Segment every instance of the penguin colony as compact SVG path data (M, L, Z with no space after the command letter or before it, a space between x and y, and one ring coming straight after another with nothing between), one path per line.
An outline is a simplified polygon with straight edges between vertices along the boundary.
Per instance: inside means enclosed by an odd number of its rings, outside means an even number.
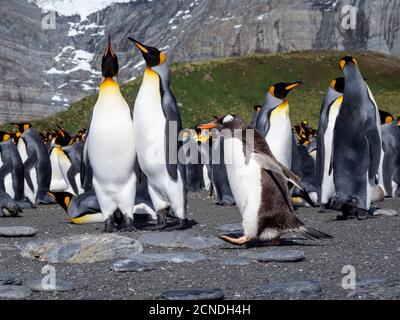
M262 241L272 245L278 244L281 234L293 232L312 240L333 238L327 234L304 225L297 217L295 211L298 206L320 206L321 212L328 210L341 211L340 219L356 218L360 220L371 218L376 208L371 205L375 202L400 195L400 130L393 116L379 109L370 89L363 77L355 57L345 57L338 63L343 77L332 80L322 104L318 130L311 129L307 121L293 127L290 118L288 95L305 81L272 84L267 91L264 104L253 107L250 124L240 117L230 113L183 130L179 109L170 85L170 76L166 55L156 48L148 46L132 38L128 38L142 55L147 67L134 106L129 106L122 95L116 78L119 70L118 61L109 37L103 56L101 67L103 78L87 129L82 128L73 137L57 123L55 128L39 133L28 123L17 123L12 133L0 131L0 216L10 217L19 215L24 208L59 203L74 224L105 223L105 232L130 232L135 230L135 214L148 214L154 222L146 225L143 229L168 231L189 229L194 223L186 218L187 193L208 190L216 199L216 205L237 206L241 214L244 231L243 236L222 235L221 239L237 245L243 245L253 241Z

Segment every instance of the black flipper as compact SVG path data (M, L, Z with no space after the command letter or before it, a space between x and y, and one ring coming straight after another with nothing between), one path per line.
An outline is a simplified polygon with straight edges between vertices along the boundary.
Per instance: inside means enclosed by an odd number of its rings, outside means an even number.
M81 182L82 188L86 191L91 189L92 187L92 180L93 174L88 155L88 149L87 142L90 132L90 126L92 119L93 114L92 112L89 121L89 123L86 135L84 147L82 156L81 169Z
M36 166L38 162L37 155L32 153L24 163L24 176L28 186L33 192L34 190L34 188L32 180L30 176L30 170L34 169Z

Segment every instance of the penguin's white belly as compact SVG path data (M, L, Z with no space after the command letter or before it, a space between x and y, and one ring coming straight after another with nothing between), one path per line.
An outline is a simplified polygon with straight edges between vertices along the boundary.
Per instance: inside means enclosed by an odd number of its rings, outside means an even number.
M29 187L26 181L26 179L24 179L24 194L27 199L33 204L35 204L36 199L36 195L38 188L37 175L36 170L34 167L30 170L29 174L33 185L33 190ZM21 137L18 142L17 148L23 163L28 159L28 155L25 142L22 137Z
M204 189L208 191L210 190L211 186L212 183L210 178L209 175L208 169L206 165L203 165L202 167L203 175L203 179Z
M256 238L258 229L258 215L261 204L262 186L261 176L262 168L254 160L252 156L246 166L246 160L243 151L243 142L235 138L225 139L224 150L225 159L232 159L232 161L227 162L226 166L228 179L235 201L242 216L242 222L244 229L245 236L252 238Z
M162 110L161 99L159 89L154 87L154 84L144 81L137 97L134 110L134 132L137 154L141 169L146 174L149 183L163 198L162 200L167 201L165 194L165 189L173 180L169 176L166 165L165 147L165 132L166 120Z
M50 187L50 191L55 192L59 192L66 191L67 187L67 185L66 180L65 180L60 167L59 152L56 147L52 149L50 156L50 160L52 172L51 182Z
M284 116L274 117L273 121L271 118L271 125L266 137L266 140L270 148L272 153L277 160L285 166L290 169L291 165L292 157L292 130L291 125L290 118Z
M122 184L131 179L131 175L127 173L133 173L135 157L135 150L133 132L133 124L128 106L125 104L120 104L110 101L107 103L98 103L95 107L88 137L88 155L93 171L93 177L99 185L108 189L112 189L117 193L120 189Z
M12 176L10 171L4 178L4 182L5 192L12 198L14 198L15 194L14 189L12 183ZM0 155L0 169L3 165L3 162L1 158L1 153Z

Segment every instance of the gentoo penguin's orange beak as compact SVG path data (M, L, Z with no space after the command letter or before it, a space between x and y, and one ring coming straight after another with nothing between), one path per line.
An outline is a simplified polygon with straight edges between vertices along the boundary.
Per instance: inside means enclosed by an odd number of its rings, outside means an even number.
M198 129L205 130L209 130L217 128L217 125L214 123L208 123L206 124L202 124L197 127Z

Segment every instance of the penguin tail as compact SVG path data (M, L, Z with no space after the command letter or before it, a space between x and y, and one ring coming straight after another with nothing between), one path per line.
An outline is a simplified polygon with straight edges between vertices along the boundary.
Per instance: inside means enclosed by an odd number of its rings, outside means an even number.
M306 239L313 240L331 239L335 238L334 237L330 235L315 229L308 227L303 224L302 224L296 228L292 229L292 232L294 232L306 238Z

